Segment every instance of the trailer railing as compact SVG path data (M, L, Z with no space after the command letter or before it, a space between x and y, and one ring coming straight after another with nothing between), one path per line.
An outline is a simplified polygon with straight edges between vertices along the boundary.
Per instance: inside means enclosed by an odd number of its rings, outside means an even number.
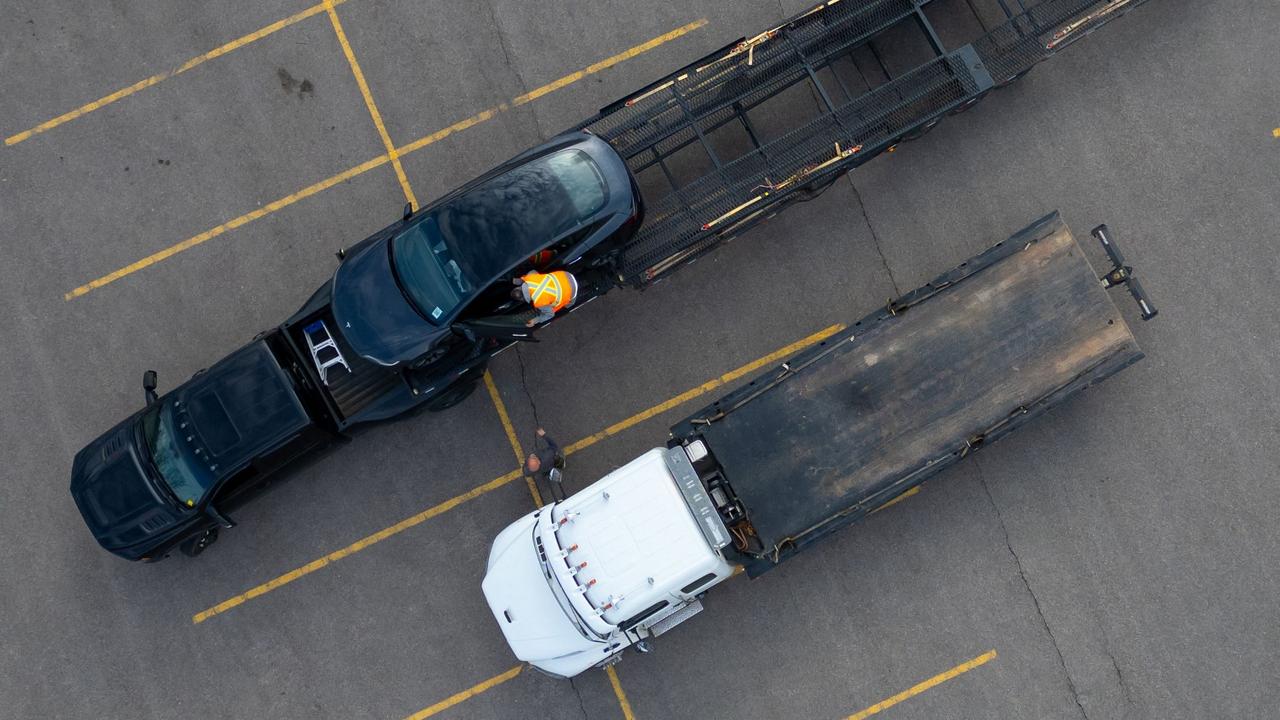
M754 36L741 39L612 104L578 126L609 140L637 176L648 208L645 222L622 252L617 283L643 287L769 217L790 203L812 198L845 173L898 144L924 134L948 114L966 110L992 89L1013 82L1036 64L1147 0L831 0Z

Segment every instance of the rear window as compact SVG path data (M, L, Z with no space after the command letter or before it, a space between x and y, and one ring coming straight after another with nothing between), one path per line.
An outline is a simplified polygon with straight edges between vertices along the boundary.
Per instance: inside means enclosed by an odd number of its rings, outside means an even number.
M601 209L605 202L605 187L603 179L596 165L584 151L572 150L551 155L546 158L546 163L569 197L574 209L574 221L570 227L590 219L593 214Z

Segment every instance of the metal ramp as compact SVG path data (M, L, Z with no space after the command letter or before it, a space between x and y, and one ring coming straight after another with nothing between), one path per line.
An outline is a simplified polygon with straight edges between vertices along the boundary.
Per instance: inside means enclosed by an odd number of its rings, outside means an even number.
M580 126L611 142L637 176L647 205L646 221L622 253L617 282L643 287L773 214L791 202L811 198L843 174L901 142L920 136L947 114L966 109L991 89L1012 82L1038 62L1147 0L832 0L752 37L739 40L605 108Z

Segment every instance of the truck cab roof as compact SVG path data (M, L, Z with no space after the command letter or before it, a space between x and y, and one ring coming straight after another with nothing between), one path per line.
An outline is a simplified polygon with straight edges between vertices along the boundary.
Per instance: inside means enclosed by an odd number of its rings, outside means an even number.
M311 422L288 377L264 342L256 342L242 348L175 390L173 396L184 408L181 412L188 417L208 455L225 472L270 448L283 437L299 431Z
M549 519L562 552L568 550L561 579L580 614L598 632L608 632L679 593L691 583L710 574L723 574L729 566L703 533L697 513L683 494L668 463L668 454L684 451L656 448L642 455L554 508Z

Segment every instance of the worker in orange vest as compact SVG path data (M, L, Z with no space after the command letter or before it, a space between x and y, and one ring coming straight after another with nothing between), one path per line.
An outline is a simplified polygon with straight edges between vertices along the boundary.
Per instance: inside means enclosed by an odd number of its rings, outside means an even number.
M550 320L555 313L572 305L577 298L578 286L576 278L567 271L559 270L546 273L532 271L521 277L513 279L513 284L520 286L512 291L513 296L526 301L537 311L537 315L526 322L526 326L530 327Z

